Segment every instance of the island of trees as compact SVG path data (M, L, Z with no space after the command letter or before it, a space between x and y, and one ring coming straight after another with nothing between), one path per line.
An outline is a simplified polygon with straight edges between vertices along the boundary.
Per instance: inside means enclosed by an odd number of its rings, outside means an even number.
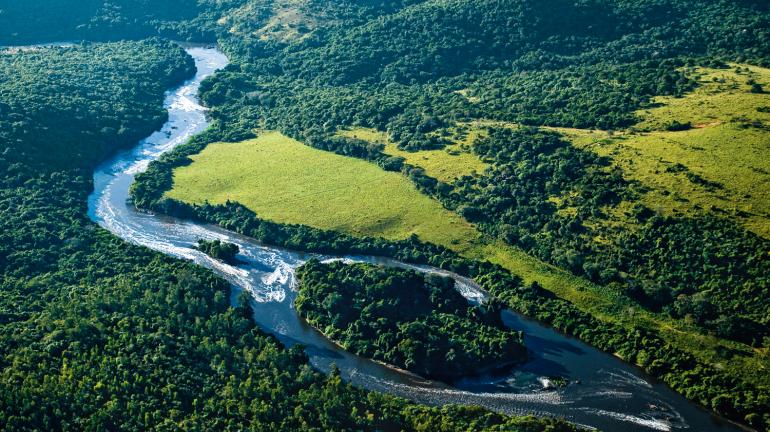
M521 333L507 330L501 320L499 303L492 301L484 305L471 305L454 287L454 279L433 274L424 274L412 270L382 267L363 263L347 264L338 261L326 264L312 260L298 269L299 293L295 302L299 314L328 337L353 353L403 368L426 377L444 379L482 373L525 361L526 355Z
M229 264L236 264L238 261L236 257L240 250L238 245L231 243L218 240L209 240L199 239L195 248L214 258L225 262Z

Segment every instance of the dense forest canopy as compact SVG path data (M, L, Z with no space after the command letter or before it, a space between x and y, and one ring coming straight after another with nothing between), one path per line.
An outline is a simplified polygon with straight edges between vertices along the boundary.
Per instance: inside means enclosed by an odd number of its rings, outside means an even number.
M750 60L763 65L770 53L768 6L760 2L646 2L602 1L581 2L498 0L476 2L435 0L418 2L359 25L356 20L321 27L308 36L284 44L269 40L256 42L222 36L222 43L242 65L218 77L207 97L229 121L228 134L257 125L280 128L296 137L341 125L361 125L387 130L402 146L415 147L436 145L425 135L443 123L465 117L485 117L534 124L611 128L632 125L634 110L646 104L653 95L680 94L693 86L677 69L687 61ZM480 99L477 103L456 93L462 89ZM309 1L307 14L322 7Z
M31 2L21 2L10 0L0 1L0 45L18 45L26 43L77 40L116 40L126 38L137 38L158 35L163 27L168 23L194 18L199 12L197 0L177 0L173 1L153 0L80 0L76 1L62 0L51 0Z
M502 324L499 304L495 302L480 306L472 306L455 288L453 279L436 275L415 273L415 271L339 262L327 264L311 261L298 269L299 292L295 302L298 313L311 324L352 352L389 363L427 377L448 379L492 371L523 361L527 355L519 334L508 330Z
M48 168L63 168L75 165L88 167L99 161L116 148L132 144L142 138L147 126L158 128L165 122L167 114L157 103L157 93L194 74L194 65L189 57L181 55L181 47L164 42L154 41L143 44L149 57L167 55L168 50L178 54L163 62L147 63L121 44L76 46L69 48L2 54L0 106L4 115L0 119L0 140L6 148L4 158L9 163L22 162ZM120 82L116 77L142 69L143 75L164 77L161 81L143 80ZM103 62L92 62L93 57L104 58Z

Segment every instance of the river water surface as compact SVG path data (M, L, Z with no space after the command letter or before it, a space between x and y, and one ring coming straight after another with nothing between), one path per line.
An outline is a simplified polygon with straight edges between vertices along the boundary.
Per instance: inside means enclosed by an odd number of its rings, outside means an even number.
M206 109L200 105L197 96L201 81L226 65L228 59L215 48L187 47L187 52L194 57L198 70L194 79L167 93L165 103L170 118L162 129L142 141L133 149L119 154L99 167L94 174L95 190L89 198L89 215L93 220L119 237L178 258L191 260L216 272L235 286L234 296L243 290L248 291L253 299L254 319L263 330L274 335L286 345L303 344L314 367L327 372L336 363L345 379L360 387L404 397L427 404L474 404L504 413L558 416L585 426L610 431L690 430L695 431L736 431L740 429L714 416L648 377L638 369L576 340L508 311L503 316L510 328L525 331L525 345L531 350L531 360L509 372L464 379L450 385L423 379L350 354L330 342L299 319L294 310L294 269L313 256L323 260L341 259L398 266L406 265L382 258L355 256L324 256L300 253L261 245L249 238L226 231L218 227L137 211L128 201L129 189L135 175L163 153L184 142L207 127ZM239 245L241 265L231 266L215 260L194 249L193 245L201 238L225 240ZM458 278L458 288L471 301L479 301L485 296L472 281ZM552 375L567 378L570 383L564 388L553 388L548 380ZM423 271L438 271L425 267L419 267Z

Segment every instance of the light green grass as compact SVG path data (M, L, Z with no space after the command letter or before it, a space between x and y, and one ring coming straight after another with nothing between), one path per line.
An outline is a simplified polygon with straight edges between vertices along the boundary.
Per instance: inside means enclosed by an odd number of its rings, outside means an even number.
M730 218L761 237L770 238L770 113L765 112L770 106L770 69L742 64L731 64L729 69L697 68L686 72L699 81L699 87L683 97L656 97L656 107L636 112L642 120L630 130L612 132L569 128L543 127L563 134L576 146L610 158L623 172L626 179L638 181L648 191L641 196L642 203L662 214L682 216L695 216L707 214ZM515 123L487 120L477 120L459 124L471 138L482 134L486 127L518 127ZM722 186L713 189L691 181L685 172L676 172L676 164L681 164L691 173ZM624 224L633 229L631 222L625 221L621 205L621 211L601 223L615 225ZM675 120L693 125L691 129L683 131L665 131L666 125ZM751 93L750 79L765 88L765 94Z
M339 135L385 145L383 153L404 158L408 164L419 167L424 169L427 175L449 184L461 176L477 173L482 173L488 166L475 155L471 153L465 142L457 142L439 150L425 150L410 152L399 149L396 144L390 141L387 133L367 128L357 128L348 130L340 130Z
M606 132L555 128L570 138L575 145L609 157L622 169L627 178L638 181L650 190L641 199L646 205L664 214L689 216L708 213L723 217L731 217L748 229L766 238L770 238L770 113L760 112L757 108L770 107L770 95L751 93L747 80L752 79L770 90L770 69L733 64L731 69L698 69L693 73L702 84L699 88L682 98L662 97L656 99L660 106L637 113L643 120L634 128L640 132L628 131L611 134ZM685 173L672 170L677 163L704 179L722 185L711 190L688 179ZM673 120L692 123L693 129L673 132L663 130L666 124ZM741 73L736 73L736 67L741 67Z
M314 149L275 132L268 132L256 139L238 143L219 143L210 145L201 153L192 157L194 164L174 170L174 188L167 193L168 197L190 203L223 203L229 200L239 202L255 212L259 217L282 223L300 224L359 235L377 236L389 239L404 239L415 233L421 240L465 251L479 236L474 227L459 216L443 208L438 202L419 192L409 180L399 173L387 172L368 162Z

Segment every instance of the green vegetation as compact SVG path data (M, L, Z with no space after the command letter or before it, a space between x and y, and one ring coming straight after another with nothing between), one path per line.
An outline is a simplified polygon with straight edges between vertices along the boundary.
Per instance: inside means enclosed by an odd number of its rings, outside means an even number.
M687 362L710 385L685 394L709 406L729 400L730 408L717 409L743 422L762 423L761 416L745 417L758 409L745 407L736 394L761 406L767 386L766 374L751 372L767 370L762 297L763 282L753 280L765 260L752 260L738 272L749 285L718 293L713 283L724 285L724 269L732 269L736 260L719 263L723 258L756 248L755 240L733 229L728 221L666 220L677 234L666 235L673 251L683 236L693 236L693 246L684 250L670 280L651 273L666 256L648 256L629 267L613 251L639 255L639 245L658 234L641 189L608 159L571 148L564 139L528 129L511 133L543 139L510 158L500 151L508 138L472 130L466 141L456 126L484 121L569 127L622 128L637 123L659 95L684 96L700 84L685 68L700 65L720 68L722 58L764 64L767 54L762 49L765 5L721 3L698 9L683 3L671 4L664 16L654 5L625 2L572 4L554 8L550 2L528 5L527 13L514 13L524 2L427 1L400 9L378 20L367 21L365 12L341 26L320 27L300 42L263 44L260 51L236 38L221 37L241 68L224 72L204 86L203 95L218 123L208 136L195 142L198 152L210 141L249 139L257 128L276 129L313 147L373 161L386 170L403 172L420 189L466 217L485 216L475 222L488 238L462 251L468 257L493 260L573 302L583 311L601 318L608 333L596 338L582 331L587 322L576 326L561 305L537 313L547 321L598 346L649 367L648 362L667 365L679 375L652 371L681 391L688 388L682 380ZM297 227L276 227L236 205L191 207L158 197L171 187L171 168L187 163L178 154L154 166L136 189L137 204L200 218L279 244L314 250L364 250L410 258L410 251L394 252L371 238L356 240ZM415 154L398 154L392 149L434 152L457 141L473 142L477 137L488 142L482 155L498 177L481 172L455 182ZM512 50L485 51L473 45L502 46L511 24L527 42ZM664 287L673 280L670 293L683 294L682 304L695 299L709 314L693 313L667 298ZM620 347L610 334L636 332L655 342ZM687 273L713 259L720 264L687 287ZM383 131L390 141L384 145L368 142L360 127ZM726 244L709 258L690 259L695 250ZM734 305L740 305L739 325L721 320ZM503 9L515 19L504 25L491 25ZM451 65L441 63L442 56L471 59ZM746 29L746 40L729 37L738 28ZM562 268L554 268L523 253L522 249ZM542 167L520 159L532 158L544 163ZM649 221L650 227L643 232L633 229ZM602 16L602 25L589 24L590 19ZM679 354L692 360L674 365ZM688 180L710 185L691 175ZM353 128L353 136L338 131ZM422 40L418 46L403 41ZM633 237L615 235L625 230ZM184 154L198 153L190 146Z
M309 261L298 270L299 292L295 302L298 313L312 325L351 352L392 364L427 377L449 378L482 373L523 361L526 357L520 334L505 330L500 317L501 306L495 302L482 306L472 306L454 287L454 280L436 275L420 274L414 271L380 267L364 264L345 264L341 262L322 264L317 261Z
M450 183L462 176L483 172L488 166L470 151L469 145L465 143L454 143L442 149L434 150L404 151L391 141L386 133L364 128L353 129L340 131L340 136L382 145L382 152L387 155L403 159L405 163L424 169L426 175L436 179L441 182Z
M635 202L637 193L634 187L626 182L618 168L610 166L608 160L573 147L554 133L524 128L491 129L489 135L476 141L473 150L495 165L483 175L464 178L455 183L455 190L441 195L446 207L454 209L488 233L545 260L598 283L619 288L642 305L656 311L664 310L674 317L691 316L697 324L713 331L719 336L761 346L768 331L766 294L769 284L770 262L765 255L770 246L767 241L742 231L726 221L708 218L682 219L655 217L653 211L639 203L628 209L624 221L634 221L635 229L605 223L613 216L607 214L623 202ZM711 288L730 278L733 283L716 291Z
M0 141L4 151L3 160L11 166L16 163L33 164L51 169L67 168L77 163L83 166L92 166L117 148L132 144L146 136L145 132L159 127L166 121L167 113L157 102L157 93L194 74L194 63L179 47L165 42L152 41L128 48L123 44L86 45L63 49L51 49L10 54L0 54L3 93L1 103L3 115L0 119ZM119 73L103 62L91 62L96 55L124 65L126 72L136 74L141 67L151 67L143 75L127 78L136 80L136 87L122 86L104 79L102 75ZM154 62L145 62L134 54L143 48ZM158 77L158 83L141 81L142 76ZM94 90L105 94L97 99L93 95ZM45 79L39 77L50 70L50 77ZM132 99L126 99L125 94L130 94Z
M386 172L365 161L336 155L311 148L277 133L265 133L256 139L237 143L219 143L210 145L198 155L192 156L193 164L175 170L173 188L165 195L169 198L196 204L209 203L220 204L230 201L241 203L263 218L282 223L301 224L360 235L378 236L390 239L404 239L416 234L422 240L449 247L465 248L477 235L473 227L456 215L443 209L440 204L422 194L404 177L396 173Z
M230 264L236 264L237 262L236 256L239 251L238 245L218 240L198 240L196 247L199 250L214 258Z
M81 0L75 2L65 0L47 0L27 3L23 2L4 2L0 7L0 45L18 45L26 43L33 43L70 40L115 40L123 38L141 38L160 34L169 35L177 35L169 29L182 20L194 18L199 12L197 0L176 0L172 2L161 0Z
M554 0L535 2L516 0L431 0L391 2L383 9L358 0L342 2L348 11L343 14L322 2L308 2L296 8L305 16L337 15L337 20L317 20L312 35L284 43L273 40L259 41L236 34L219 34L220 40L241 68L234 68L218 76L204 91L229 140L248 138L255 127L275 129L307 143L312 135L334 133L341 127L366 127L388 132L391 139L403 149L432 149L448 142L432 133L439 128L467 118L491 118L539 125L614 128L629 126L636 122L635 110L649 105L654 95L681 95L696 85L679 68L688 63L718 64L714 57L764 62L767 55L767 5L760 2L706 2L698 7L685 0L674 1L664 8L654 2L607 0L577 3ZM262 21L255 19L253 26L266 24L273 16L268 11Z
M597 286L524 255L509 254L505 248L493 248L496 260L503 261L515 257L513 263L531 273L526 283L503 268L486 262L465 259L446 249L414 240L394 242L376 238L362 238L331 231L323 231L299 225L283 225L259 219L253 212L238 204L192 206L167 200L146 202L149 208L218 225L254 238L261 242L289 248L326 253L346 253L385 256L418 264L428 264L474 278L485 289L513 309L542 321L630 362L635 363L692 399L730 418L741 418L751 425L761 425L765 420L761 413L767 410L765 361L744 345L693 334L691 329L682 332L681 322L667 322L639 310L616 292ZM142 193L146 197L157 193L147 188L170 173L170 167L184 162L186 152L195 151L195 143L179 148L166 157L141 179ZM572 295L587 312L543 289L540 280L552 289ZM531 283L533 274L539 279Z
M137 205L213 222L274 244L311 250L373 253L450 268L474 277L508 305L641 366L693 400L760 430L768 427L768 289L766 174L767 78L763 66L770 66L770 5L765 1L668 1L595 0L586 2L509 0L293 1L246 0L157 2L150 0L83 1L74 6L55 0L4 5L0 18L0 43L84 38L109 39L154 34L219 42L234 62L227 70L205 82L201 89L215 123L212 129L154 165L133 190ZM13 388L36 389L47 383L63 387L60 357L90 365L102 347L141 347L140 358L151 349L141 343L80 343L97 333L112 341L120 335L114 322L87 327L77 320L96 322L109 311L150 311L162 301L153 285L118 306L83 306L63 297L53 308L54 293L93 292L117 285L101 268L131 287L150 258L132 258L123 245L98 249L107 236L84 229L86 222L59 224L80 218L90 167L108 151L146 133L162 120L159 104L141 104L162 89L138 86L138 82L173 82L186 72L181 59L165 58L166 70L154 69L159 53L117 60L128 64L123 73L152 74L154 79L125 80L126 88L93 81L74 86L77 103L67 104L68 86L28 92L6 78L3 96L24 102L0 104L3 122L4 204L8 228L2 231L3 298L8 310L2 317L46 342L38 351L51 362L13 356L30 342L18 339L6 350ZM256 129L275 130L315 148L371 161L387 171L403 173L417 188L468 219L486 236L482 242L469 224L430 202L441 216L429 220L447 230L419 236L481 259L492 258L528 280L525 285L503 270L409 238L409 227L387 240L273 223L234 203L194 206L161 197L173 184L172 171L210 143L254 139ZM248 408L221 410L220 400L259 401L261 395L237 393L238 382L221 391L222 380L199 379L198 386L169 386L135 391L151 400L132 412L114 380L77 381L80 413L48 416L83 419L75 427L85 428L94 411L121 422L120 412L140 413L143 423L124 426L138 430L166 419L183 425L177 416L146 415L148 406L185 415L227 419L208 428L245 427L246 420L231 418ZM350 414L355 395L339 389L340 405L298 413L285 408L280 425L266 415L247 420L280 428L378 428L383 424ZM271 383L285 382L266 371L261 392L282 395L285 406L304 405L297 394L318 396L335 378L314 377L288 391ZM208 377L212 370L238 381L246 368L218 352L200 357L223 359L208 369L187 356L179 368L200 371L155 377L153 383L185 376ZM214 291L204 281L201 296L176 292L180 314L204 311L188 335L204 335L206 316L217 322L227 310L195 306ZM576 145L543 130L494 128L457 145L456 126L485 120L561 129ZM54 399L28 396L5 400L2 412L60 413L77 405L71 403L40 409ZM436 410L409 416L411 406L391 399L398 425L441 429L446 418L422 424ZM338 133L355 127L387 132L387 145L376 145ZM50 68L40 64L22 70L33 89L61 77L33 75ZM178 393L191 388L208 401L202 410ZM60 338L77 341L71 358L56 351ZM269 359L258 370L289 370ZM492 168L480 172L467 148ZM3 56L7 77L22 74ZM148 321L174 319L165 308ZM100 68L87 75L107 79L112 76ZM17 384L30 376L42 377L28 387ZM33 374L20 365L47 364ZM159 263L156 276L176 274ZM456 414L460 428L471 414ZM73 66L63 79L76 83ZM509 420L492 415L488 426ZM445 147L467 159L441 154ZM76 392L48 390L64 398ZM100 410L105 399L115 411ZM373 164L363 172L381 174ZM25 106L45 108L31 113Z
M762 109L770 105L767 95L751 93L752 83L770 87L770 69L734 64L727 69L698 68L687 72L701 84L696 90L682 98L656 98L659 106L637 113L642 120L631 132L616 132L611 135L601 131L568 130L563 132L574 144L610 158L623 172L627 178L637 181L650 190L641 196L642 203L659 213L672 216L696 216L706 214L734 220L760 236L770 239L770 149L767 144L769 140L770 114ZM666 132L666 124L673 121L694 126L688 131Z

